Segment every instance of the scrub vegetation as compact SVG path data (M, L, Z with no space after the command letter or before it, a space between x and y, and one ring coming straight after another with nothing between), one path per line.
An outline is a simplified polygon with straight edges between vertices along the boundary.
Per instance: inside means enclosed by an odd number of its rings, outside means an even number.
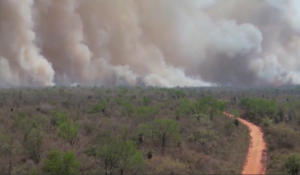
M0 94L0 174L11 174L155 174L163 174L240 173L245 162L249 144L249 133L247 128L236 120L224 116L221 112L226 111L250 121L262 127L268 147L266 165L267 173L298 173L300 162L299 130L300 120L299 114L300 110L299 96L300 92L299 87L261 88L232 88L222 87L190 88L118 87L114 88L96 87L82 87L78 86L73 88L55 87L40 89L1 89Z

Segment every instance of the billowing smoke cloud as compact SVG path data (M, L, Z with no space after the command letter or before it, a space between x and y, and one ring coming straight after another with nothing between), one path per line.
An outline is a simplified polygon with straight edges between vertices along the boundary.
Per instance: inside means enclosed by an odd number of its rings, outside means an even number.
M0 85L42 85L47 86L53 84L54 71L50 62L49 62L40 54L40 50L35 44L36 35L33 31L34 23L32 20L32 12L33 0L26 0L22 1L12 0L4 0L0 2L0 75Z
M125 85L180 86L231 85L250 85L295 84L300 83L300 27L300 1L295 0L160 0L56 0L0 0L0 87L15 86L31 86L72 85L106 85L110 86Z

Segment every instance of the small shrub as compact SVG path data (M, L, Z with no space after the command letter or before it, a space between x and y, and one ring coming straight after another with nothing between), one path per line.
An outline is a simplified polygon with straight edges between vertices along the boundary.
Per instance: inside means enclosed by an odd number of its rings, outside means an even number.
M153 157L153 151L151 149L147 154L147 158L150 159Z
M262 122L263 126L266 127L271 126L269 125L273 124L273 120L269 118L264 118Z
M234 123L236 126L237 128L239 125L239 120L238 119L234 119Z
M286 171L290 174L298 174L300 165L300 159L298 155L294 154L290 155L286 160L285 165Z

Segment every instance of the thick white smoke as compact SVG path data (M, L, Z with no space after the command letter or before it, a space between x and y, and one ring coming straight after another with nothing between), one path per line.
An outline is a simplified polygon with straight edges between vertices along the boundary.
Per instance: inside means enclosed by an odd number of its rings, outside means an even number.
M111 86L122 85L182 86L201 86L217 84L240 85L271 85L279 82L296 84L300 83L300 46L300 22L300 1L295 0L159 0L43 0L0 0L0 87L11 86L36 86L67 85L107 85Z
M39 52L39 48L35 44L35 34L33 31L34 23L32 20L32 10L33 0L25 0L21 1L15 0L0 0L0 23L1 21L0 35L0 85L38 85L47 86L53 84L54 71L50 62L47 61Z

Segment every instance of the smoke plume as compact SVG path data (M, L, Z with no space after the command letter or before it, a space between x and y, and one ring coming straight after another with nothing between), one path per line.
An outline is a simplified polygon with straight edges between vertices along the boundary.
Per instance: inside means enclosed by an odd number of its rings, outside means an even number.
M163 86L169 87L185 86L231 85L255 86L281 84L300 84L300 23L300 0L164 0L47 0L0 0L0 87L21 86L46 86L59 85L70 86L75 84L97 86L140 85Z

